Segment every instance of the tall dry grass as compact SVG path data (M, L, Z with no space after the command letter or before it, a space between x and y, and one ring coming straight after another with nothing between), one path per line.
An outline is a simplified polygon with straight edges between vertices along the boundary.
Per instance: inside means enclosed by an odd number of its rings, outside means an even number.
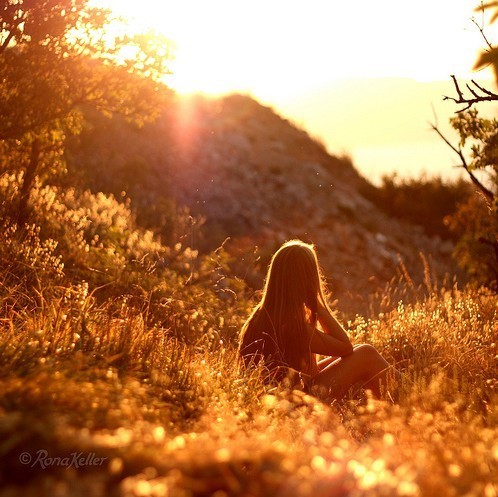
M48 217L20 230L7 222L0 230L0 495L185 496L307 496L498 496L498 317L497 296L486 290L436 283L426 262L426 284L416 287L405 268L400 267L400 280L391 282L372 302L370 316L358 316L347 325L354 343L371 342L403 375L399 382L391 384L385 399L376 401L367 394L329 404L300 391L264 385L259 371L241 371L236 356L236 335L252 304L243 283L230 273L229 256L223 249L201 256L185 246L165 247L134 225L130 211L116 204L116 200L75 194L57 197L47 190L44 197L54 202L38 215ZM101 464L68 465L73 454L97 457ZM46 451L50 463L36 463L39 451ZM61 246L55 241L69 225ZM110 203L113 217L100 210ZM22 457L32 457L28 465Z
M393 393L399 401L375 400L367 396L329 405L301 392L269 388L262 383L256 370L249 374L238 369L234 343L214 332L189 343L179 341L170 330L149 325L144 312L124 305L97 304L86 287L69 288L59 299L37 297L38 307L25 316L13 311L2 318L0 420L3 494L110 495L351 495L497 495L498 476L497 309L496 295L484 290L437 289L410 305L400 301L395 309L372 319L358 317L348 325L354 342L372 342L404 375ZM106 457L106 465L77 471L56 466L44 468L21 465L19 455L24 452L34 453L42 447L55 457L80 451Z

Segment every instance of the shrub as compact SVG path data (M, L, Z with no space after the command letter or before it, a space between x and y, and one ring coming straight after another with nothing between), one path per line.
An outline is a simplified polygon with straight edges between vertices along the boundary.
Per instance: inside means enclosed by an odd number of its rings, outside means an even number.
M438 235L445 239L450 239L455 237L454 233L448 229L444 221L445 217L455 212L459 203L465 202L472 192L470 185L463 180L451 182L446 182L440 177L429 178L423 177L416 179L404 179L395 174L383 176L381 185L377 188L372 185L362 188L365 196L388 214L408 222L422 226L428 235Z
M459 238L454 251L454 256L461 267L470 275L474 282L486 285L496 290L498 289L498 243L497 239L498 229L498 218L496 209L490 207L484 198L476 193L465 202L461 204L457 212L447 218L448 228Z

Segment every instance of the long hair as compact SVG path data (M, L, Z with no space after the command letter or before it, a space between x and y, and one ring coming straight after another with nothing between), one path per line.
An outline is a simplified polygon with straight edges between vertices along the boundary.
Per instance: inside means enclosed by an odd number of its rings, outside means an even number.
M307 329L309 325L316 327L317 318L318 300L327 307L324 291L324 286L314 246L298 240L292 240L283 244L274 254L270 263L261 300L255 307L242 329L239 352L246 365L263 361L268 368L283 366L307 373L311 372L312 355L310 349L310 334Z

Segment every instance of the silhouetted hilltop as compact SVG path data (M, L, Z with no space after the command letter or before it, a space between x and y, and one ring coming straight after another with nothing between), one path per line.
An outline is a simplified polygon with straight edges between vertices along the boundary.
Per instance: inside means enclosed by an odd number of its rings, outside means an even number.
M245 96L235 95L211 103L191 101L191 119L187 117L178 129L178 148L175 160L177 167L171 168L177 200L190 206L193 210L206 215L208 220L218 222L238 232L255 234L284 232L290 227L306 232L311 216L315 222L324 222L323 215L330 209L324 205L332 200L336 206L349 204L349 199L364 181L349 162L330 156L322 145L311 139L308 134L277 115L270 109Z
M331 286L339 297L359 294L363 297L392 278L401 259L418 280L422 278L423 266L419 252L432 259L434 273L455 272L450 256L452 243L425 234L421 227L405 224L385 214L362 195L367 180L361 177L349 160L329 155L324 147L304 131L247 96L233 95L216 100L197 97L179 100L165 112L155 124L139 129L115 119L96 118L72 149L70 169L86 186L118 194L125 189L145 223L162 231L165 236L182 236L160 221L187 207L193 215L205 218L202 235L184 241L205 248L211 248L231 236L228 247L238 258L243 273L255 276L244 255L256 245L262 248L263 266L272 250L285 239L297 237L316 243Z

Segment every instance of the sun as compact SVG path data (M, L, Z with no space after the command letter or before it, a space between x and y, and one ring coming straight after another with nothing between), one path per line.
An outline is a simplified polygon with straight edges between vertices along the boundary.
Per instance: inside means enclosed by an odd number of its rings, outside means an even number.
M164 34L175 43L175 59L171 65L172 73L166 81L177 91L183 93L201 92L214 95L235 91L250 92L254 86L262 69L256 66L258 56L264 48L263 41L254 40L245 23L251 20L245 15L241 15L238 7L228 0L208 2L185 1L181 2L142 0L138 10L136 1L126 0L93 0L96 4L111 8L113 12L126 18L131 29L136 30L152 28ZM254 17L254 11L250 10L250 16Z

